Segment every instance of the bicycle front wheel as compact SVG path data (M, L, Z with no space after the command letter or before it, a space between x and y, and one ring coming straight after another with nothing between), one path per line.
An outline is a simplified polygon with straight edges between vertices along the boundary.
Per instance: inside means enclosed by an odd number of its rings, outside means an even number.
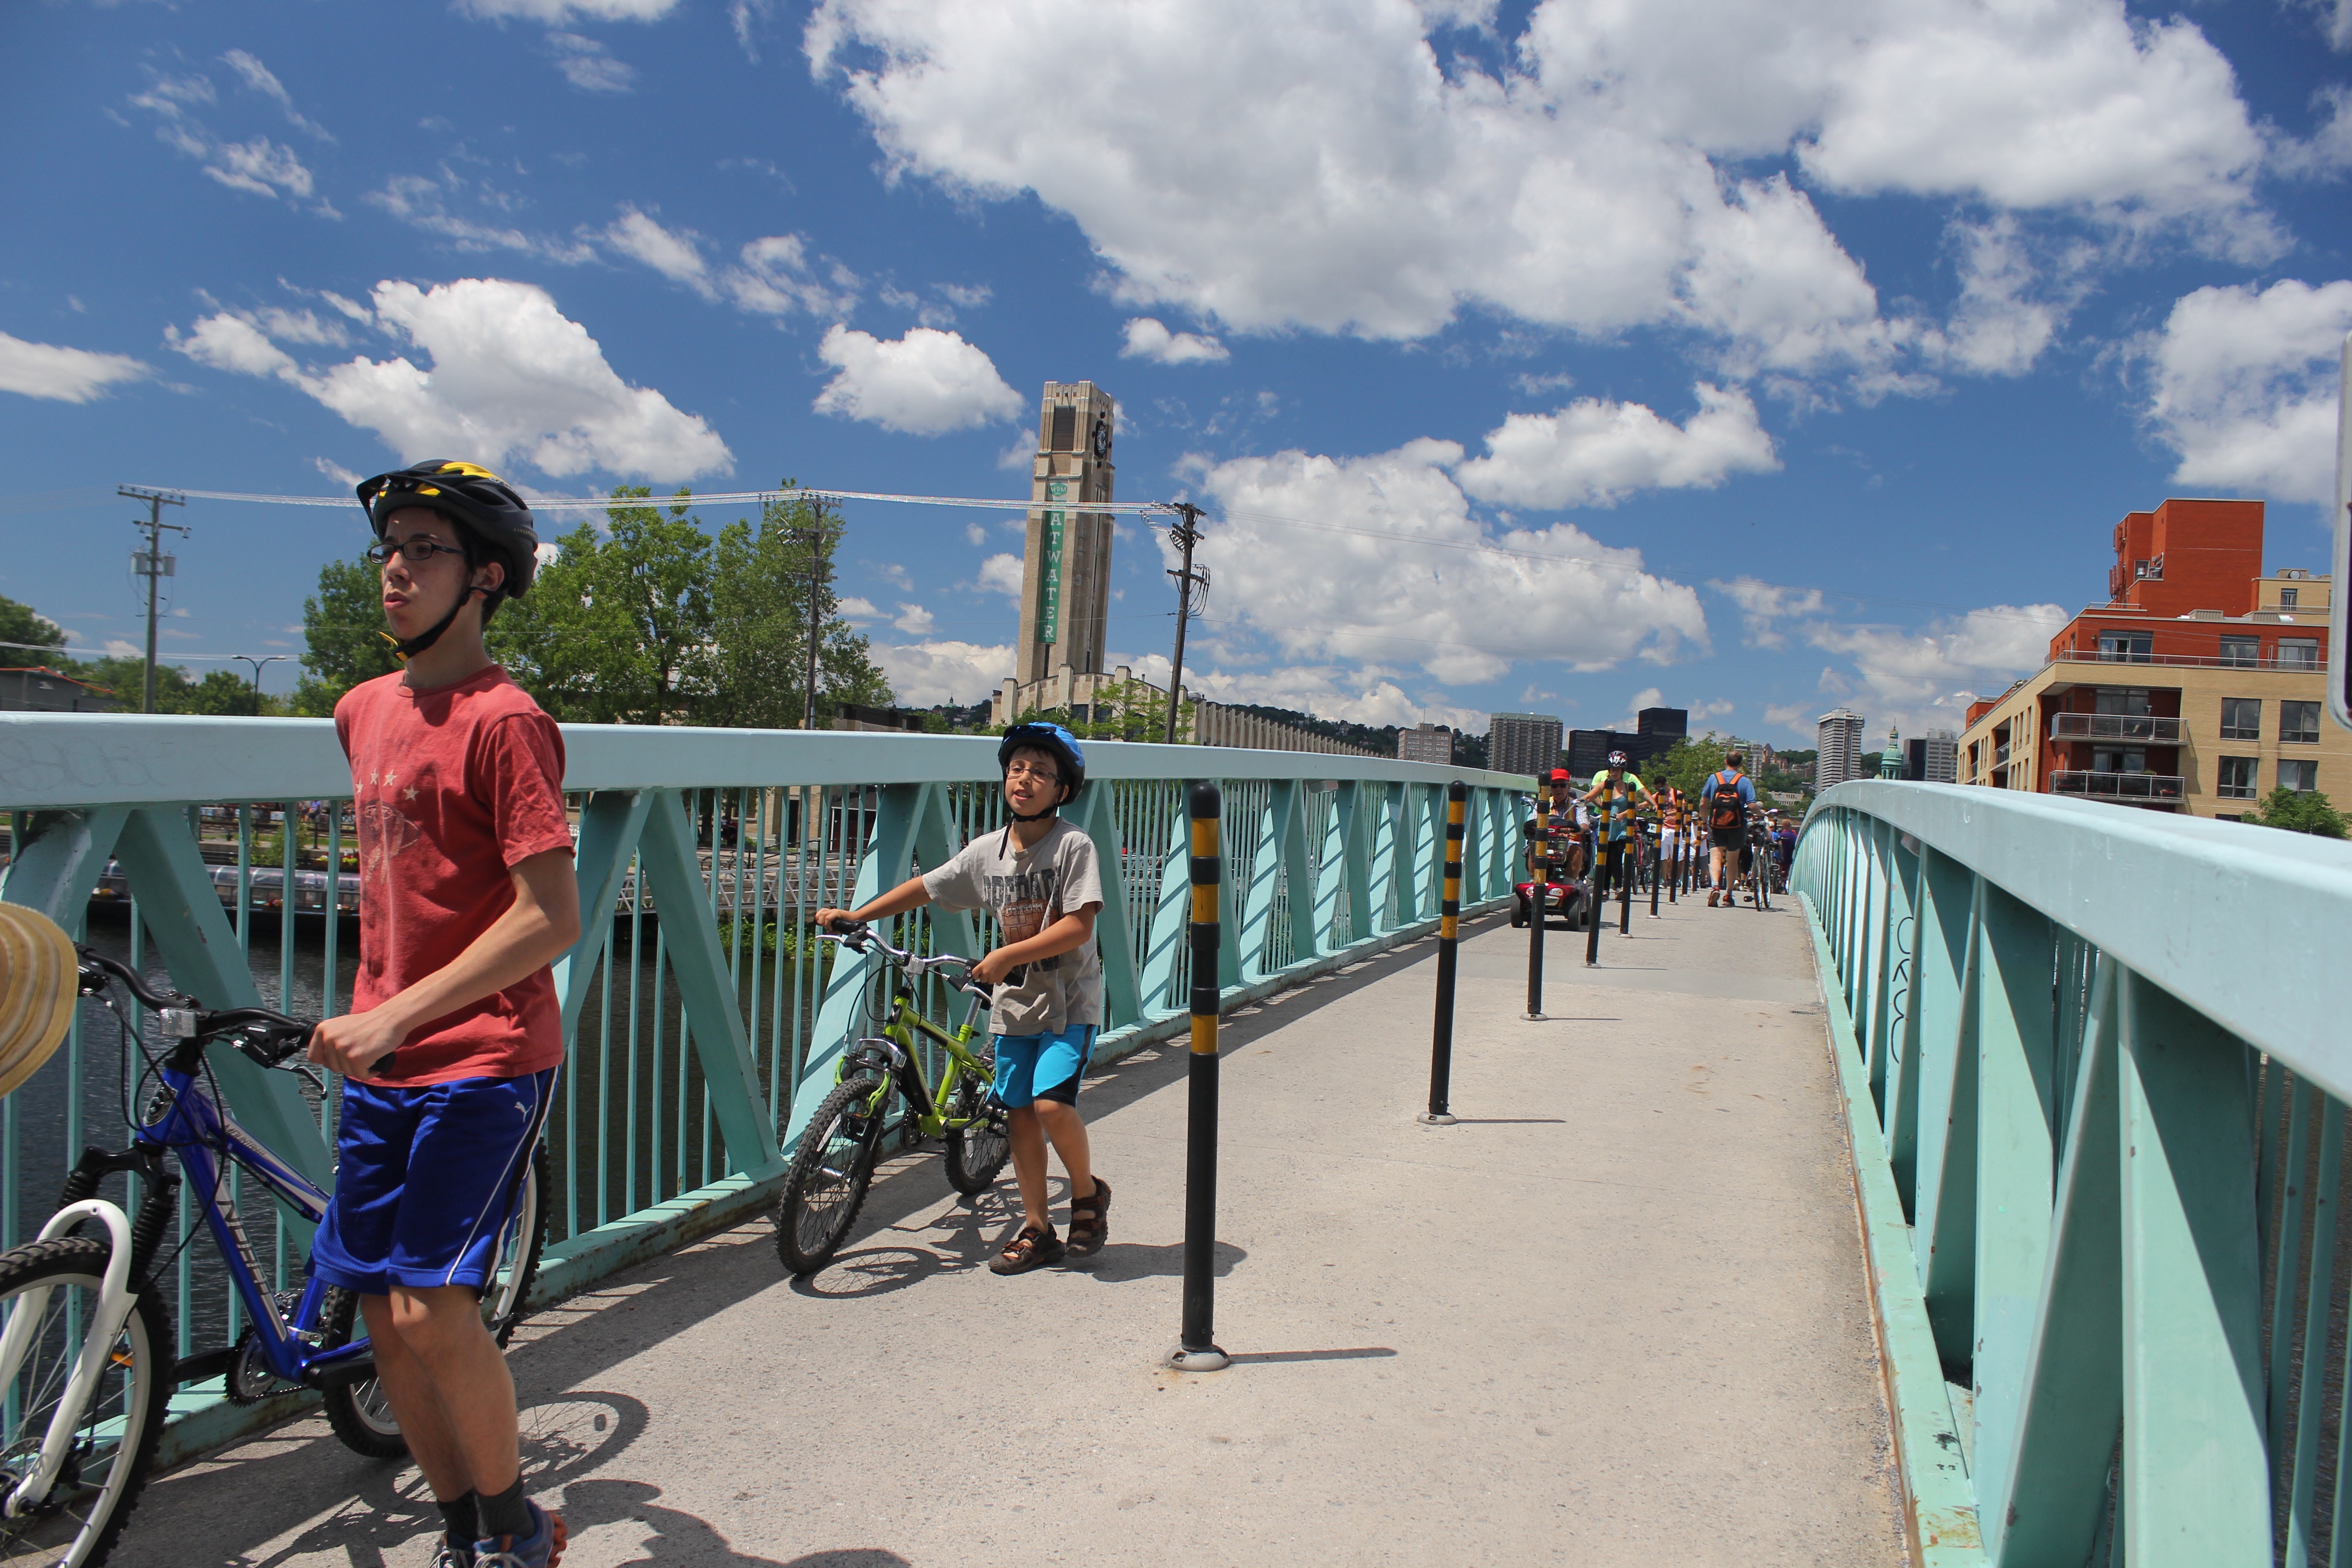
M959 1086L950 1110L950 1119L966 1124L949 1128L945 1141L946 1173L951 1187L966 1196L975 1195L992 1187L1009 1156L1009 1134L1000 1114L992 1117L987 1113L990 1077L967 1076ZM992 1071L994 1065L992 1044L977 1049L978 1058Z
M0 1518L0 1560L11 1567L81 1568L104 1563L134 1508L153 1463L167 1406L173 1362L168 1326L152 1296L142 1294L116 1337L108 1362L86 1405L75 1415L70 1450L44 1500L23 1518ZM0 1448L0 1499L37 1470L45 1435L67 1395L70 1376L96 1316L111 1244L86 1237L61 1237L18 1247L0 1257L0 1320L15 1328L18 1313L33 1313L26 1352L5 1391L5 1448Z
M777 1243L780 1258L795 1277L814 1272L831 1259L854 1223L871 1178L875 1148L884 1118L878 1110L868 1111L881 1080L862 1072L840 1083L824 1099L803 1132L787 1174L777 1215Z

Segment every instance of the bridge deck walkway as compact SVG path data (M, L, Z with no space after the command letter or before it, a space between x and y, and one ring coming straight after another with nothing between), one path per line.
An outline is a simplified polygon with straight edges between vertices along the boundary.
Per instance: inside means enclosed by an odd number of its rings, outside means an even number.
M764 1222L656 1261L536 1319L513 1352L533 1487L572 1520L571 1568L628 1563L939 1568L1039 1563L1108 1564L1890 1564L1905 1555L1845 1150L1807 934L1799 912L1709 911L1699 900L1603 935L1601 970L1583 970L1581 934L1549 938L1549 1019L1522 1022L1526 935L1490 917L1465 938L1452 1128L1416 1123L1425 1089L1434 944L1424 941L1242 1011L1226 1022L1218 1322L1232 1370L1186 1378L1157 1368L1178 1324L1185 1089L1181 1043L1111 1065L1086 1090L1098 1164L1116 1188L1113 1239L1093 1268L999 1279L982 1267L1006 1211L957 1201L929 1151L889 1164L839 1262L800 1285L782 1278ZM424 1564L436 1521L415 1470L352 1457L313 1417L156 1481L115 1559L122 1564Z

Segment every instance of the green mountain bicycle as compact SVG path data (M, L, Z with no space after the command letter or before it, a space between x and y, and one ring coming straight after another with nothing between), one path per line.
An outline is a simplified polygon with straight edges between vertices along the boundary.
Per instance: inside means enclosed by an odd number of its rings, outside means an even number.
M776 1215L778 1256L795 1277L816 1271L831 1259L856 1218L877 1162L894 1097L906 1108L899 1125L912 1138L943 1138L949 1183L967 1196L987 1190L1000 1173L1011 1150L1004 1112L991 1092L995 1068L992 1037L977 1027L980 1014L989 1004L992 988L970 976L971 959L951 955L928 957L889 946L866 925L842 923L820 938L860 952L876 951L896 970L890 1004L878 1035L853 1040L836 1070L836 1082L808 1122L788 1171ZM962 972L955 986L971 998L961 1026L951 1031L923 1016L915 1004L914 981L943 968ZM939 1046L946 1058L936 1090L926 1083L917 1046L919 1037Z

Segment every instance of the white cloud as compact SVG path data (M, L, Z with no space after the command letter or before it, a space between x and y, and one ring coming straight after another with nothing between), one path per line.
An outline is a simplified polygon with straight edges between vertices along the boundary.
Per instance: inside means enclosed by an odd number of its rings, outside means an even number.
M890 621L894 628L910 637L924 637L932 630L935 618L932 614L919 605L902 602L898 605L898 613Z
M1982 224L1954 223L1950 237L1959 250L1961 291L1948 327L1935 347L1946 362L1977 374L2015 375L2025 374L2053 340L2074 300L2051 299L2038 279L2015 216L2004 214Z
M1706 586L1733 599L1742 611L1745 640L1752 647L1776 649L1786 646L1786 637L1775 625L1780 619L1821 615L1825 605L1822 591L1772 585L1748 575L1729 581L1710 580Z
M269 99L278 105L289 123L320 140L331 142L335 139L318 122L302 114L295 106L290 94L279 79L256 57L242 49L231 49L221 58L240 78L249 89Z
M1644 405L1585 398L1549 415L1513 414L1485 437L1488 455L1459 464L1455 474L1464 490L1483 500L1544 510L1587 506L1612 506L1638 489L1719 487L1734 472L1773 472L1780 467L1770 437L1759 426L1753 402L1745 392L1700 382L1695 389L1700 410L1678 427Z
M1408 728L1423 721L1481 733L1486 727L1488 714L1425 694L1418 698L1403 689L1399 672L1385 668L1335 665L1286 665L1265 670L1193 669L1189 657L1185 683L1187 689L1224 704L1254 704L1303 711L1326 720ZM1169 664L1165 655L1137 668L1137 675L1164 688Z
M558 26L575 21L606 22L625 21L650 22L665 18L676 6L679 0L457 0L456 8L478 19L492 20L518 19Z
M2345 333L2352 328L2352 280L2337 280L2317 288L2289 279L2259 291L2249 286L2204 287L2178 300L2160 331L2139 346L2154 367L2147 414L2159 438L2180 457L2172 479L2178 483L2252 492L2279 500L2332 505L2337 435L2338 354Z
M1020 556L1007 552L1000 552L988 557L982 563L975 578L979 585L1019 599L1024 590L1024 563Z
M1963 729L1967 704L1979 692L2004 689L2010 680L2045 663L2049 640L2069 619L2068 612L2053 603L2021 606L1999 605L1937 620L1921 633L1884 626L1813 623L1805 628L1806 639L1814 647L1848 657L1864 691L1851 700L1864 714L1874 742L1884 733L1883 723L1898 721L1908 734L1927 727Z
M1014 672L1015 649L1008 645L982 645L954 640L936 640L909 645L896 645L876 641L869 644L869 653L888 679L899 704L920 708L951 702L968 704L984 700Z
M603 233L607 244L672 280L684 283L708 298L716 298L716 291L709 279L709 270L691 231L671 231L634 206L624 206L621 216Z
M740 252L740 265L713 268L702 253L701 237L690 230L670 229L631 205L599 236L611 247L713 301L723 298L750 313L781 315L799 311L814 314L846 311L855 302L854 291L832 291L814 277L803 238L795 235L766 237L749 242Z
M180 351L215 368L286 380L358 426L373 430L406 458L455 454L495 465L517 457L551 477L594 471L675 480L732 468L731 453L702 417L679 411L656 391L624 383L583 325L563 316L550 295L532 285L500 279L471 279L424 289L407 282L384 280L373 290L373 313L383 330L405 338L429 363L422 368L404 355L378 362L362 356L315 372L305 370L248 319L218 312L172 339Z
M582 240L529 232L502 221L487 221L455 209L462 202L502 215L516 204L484 184L469 181L445 166L437 179L416 175L392 175L383 188L362 198L405 223L446 238L461 252L510 250L568 265L577 265L595 257L595 247Z
M625 93L632 90L636 73L633 67L613 56L602 41L578 34L555 30L547 36L547 42L560 72L576 88L591 92Z
M313 176L291 150L260 136L247 142L220 144L211 148L204 173L226 186L264 195L306 197L313 194Z
M988 538L988 532L984 526L976 522L966 524L964 531L968 542L976 546L984 544Z
M1469 516L1467 498L1445 470L1462 461L1459 445L1424 438L1387 453L1339 459L1293 450L1193 468L1222 514L1200 556L1216 573L1210 618L1237 620L1272 637L1288 656L1417 665L1446 684L1494 680L1521 659L1559 659L1585 671L1611 668L1629 656L1669 662L1686 643L1706 644L1706 622L1694 590L1643 571L1639 551L1609 548L1569 524L1491 531Z
M1968 201L2127 234L2171 224L2195 243L2248 255L2275 252L2282 239L2252 195L2264 151L2224 58L2189 21L2134 22L2122 0L1795 0L1780 7L1697 0L1637 5L1543 0L1507 52L1514 64L1498 78L1431 40L1460 10L1391 0L1290 10L1219 0L1153 11L1150 23L1081 0L1014 0L982 8L946 0L821 0L803 35L814 73L835 81L872 128L896 174L929 179L968 199L1011 200L1026 192L1076 221L1128 305L1169 305L1242 332L1306 329L1400 340L1429 335L1471 307L1596 337L1643 325L1694 329L1727 374L1854 374L1864 394L1926 388L1901 363L1928 340L1922 325L1882 318L1874 290L1806 196L1780 177L1741 178L1736 169L1791 157L1827 189ZM1034 105L1046 100L1088 129L1092 156L1076 158L1036 131Z
M881 618L883 613L871 601L862 596L851 596L836 600L836 608L839 616L855 622L871 621Z
M820 359L838 371L812 404L815 411L869 421L899 434L939 435L1014 416L1024 409L1023 400L1003 382L986 353L954 332L918 327L893 342L835 323L819 344Z
M1223 362L1231 356L1223 345L1214 335L1172 332L1157 319L1138 316L1126 321L1122 357L1139 357L1165 364Z
M152 373L145 363L131 356L28 342L0 331L0 390L50 400L80 404L91 401L117 384L142 379Z

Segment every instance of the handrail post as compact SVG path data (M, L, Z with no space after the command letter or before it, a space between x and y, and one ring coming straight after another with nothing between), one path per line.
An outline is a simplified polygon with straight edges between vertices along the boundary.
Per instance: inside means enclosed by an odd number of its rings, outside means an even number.
M1216 1160L1217 1151L1221 930L1219 895L1223 868L1220 791L1213 781L1198 781L1187 792L1191 828L1191 1033L1188 1082L1188 1149L1181 1342L1167 1360L1171 1368L1193 1372L1222 1370L1230 1359L1213 1342L1213 1293Z
M1449 1113L1450 1077L1456 980L1462 845L1465 823L1465 784L1457 779L1447 785L1447 818L1429 1104L1423 1121L1433 1125L1451 1125L1456 1120Z

